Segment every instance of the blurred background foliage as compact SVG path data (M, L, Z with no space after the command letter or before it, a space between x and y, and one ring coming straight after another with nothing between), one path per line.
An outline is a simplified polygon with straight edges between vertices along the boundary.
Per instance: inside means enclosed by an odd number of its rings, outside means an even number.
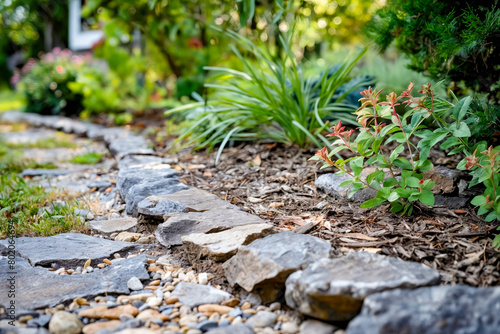
M280 78L288 87L275 102L281 105L290 104L290 97L298 99L296 84L310 82L314 84L349 57L355 57L353 50L371 44L367 52L342 80L328 103L335 102L345 87L353 90L353 96L343 96L344 102L355 108L357 92L354 86L369 83L387 91L401 92L412 79L418 86L430 80L447 80L439 94L446 98L446 86L459 95L469 94L477 96L474 105L478 128L489 136L497 131L500 111L498 103L500 61L498 50L500 32L500 10L497 0L475 1L392 0L85 0L82 12L87 24L104 32L104 37L86 53L71 54L66 50L68 43L68 0L2 0L0 6L0 111L26 105L26 110L49 114L58 113L88 117L104 114L119 124L132 122L136 114L149 110L157 111L180 106L189 102L206 103L212 100L220 104L220 91L212 86L224 78L219 69L242 71L262 61L252 47L246 47L227 37L227 33L235 33L269 54L268 61L288 67L293 65L297 68ZM177 117L196 123L203 113L182 107ZM272 66L258 76L264 79L272 72ZM312 123L305 117L303 124L307 129ZM323 121L336 118L325 114ZM312 90L308 99L317 98ZM280 36L285 36L286 43L280 42ZM221 119L213 118L211 122L220 123ZM235 127L227 127L224 131L232 131Z

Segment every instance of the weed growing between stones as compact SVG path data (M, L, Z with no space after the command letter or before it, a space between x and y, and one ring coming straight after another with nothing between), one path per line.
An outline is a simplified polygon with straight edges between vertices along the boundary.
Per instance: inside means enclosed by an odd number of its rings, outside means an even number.
M90 164L92 165L97 163L100 162L101 158L102 158L102 154L94 152L89 152L79 155L78 155L69 160L69 162L76 164Z
M23 160L21 149L11 149L2 143L0 153L0 239L7 237L8 220L13 221L15 228L16 236L47 236L70 231L82 232L86 230L84 220L75 213L75 209L82 208L82 204L76 201L74 197L65 192L46 192L43 187L29 184L21 177L16 175L26 168L33 168L52 169L57 167L53 163L43 164L30 160Z
M56 137L43 138L43 140L39 140L35 142L23 143L12 143L10 142L6 143L6 146L12 149L18 149L41 148L45 149L60 148L75 148L79 147L72 141L72 136L66 134L61 132L58 132Z
M435 201L432 189L435 183L424 177L424 173L434 167L428 159L431 149L442 141L439 147L444 150L450 150L449 155L463 153L467 156L457 165L459 169L473 169L471 187L482 182L487 187L484 194L473 199L472 204L480 206L479 215L489 212L486 221L500 220L500 192L499 188L500 170L499 155L500 147L486 149L487 143L483 141L474 144L469 142L471 133L466 116L469 111L472 98L455 99L456 105L437 98L430 84L423 85L420 92L424 96L416 97L411 96L414 84L410 82L408 89L398 96L394 91L387 95L385 102L379 102L380 91L369 89L362 91L361 106L357 111L357 121L361 125L359 134L352 140L354 130L346 131L340 122L330 129L334 132L327 136L338 138L333 144L334 148L329 153L326 146L309 160L323 160L322 168L333 166L339 169L338 174L348 173L353 180L344 181L341 186L351 186L349 198L359 190L370 188L376 191L376 196L361 204L361 208L371 208L389 201L391 208L391 212L411 215L417 202L433 207ZM355 156L347 159L340 158L334 161L330 158L345 149ZM370 165L374 165L376 170L366 175L361 173ZM383 146L396 141L398 145L393 151ZM494 247L500 247L500 236L494 239ZM480 154L476 156L478 149Z

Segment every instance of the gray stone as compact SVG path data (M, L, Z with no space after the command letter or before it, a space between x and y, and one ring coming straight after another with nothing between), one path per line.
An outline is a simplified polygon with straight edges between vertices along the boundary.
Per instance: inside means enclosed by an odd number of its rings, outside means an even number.
M196 188L190 188L190 189L177 192L173 194L157 196L153 196L149 199L152 201L166 200L173 201L181 203L187 207L189 211L200 212L222 208L226 208L239 209L238 207L227 202L215 195L203 190Z
M76 216L81 216L88 220L94 219L94 215L93 214L90 210L84 209L75 209L74 212Z
M150 182L138 184L131 187L125 199L126 205L126 213L135 216L138 214L137 209L138 203L147 197L153 195L158 195L169 194L177 192L183 190L190 188L182 183L178 181L177 177L167 179L159 180L155 182Z
M198 323L197 328L198 329L203 332L206 332L210 330L218 327L218 322L216 321L205 320Z
M236 325L220 327L213 329L207 332L207 334L253 334L255 333L251 327L245 324L240 324Z
M18 313L22 311L48 307L52 307L58 304L73 300L74 298L81 297L89 299L101 294L121 294L130 292L127 286L127 281L133 276L143 279L148 279L149 275L145 267L147 259L144 254L130 259L125 259L95 272L82 275L58 275L40 267L32 267L26 259L16 257L15 261L16 283L16 307ZM3 269L0 273L0 282L7 282L11 274ZM0 294L4 296L8 293L9 288L8 284L1 283L0 288ZM0 305L6 307L8 300L4 298L0 300ZM0 261L6 264L7 258L1 257Z
M102 220L96 221L98 220L90 221L89 224L90 228L105 234L111 234L117 232L121 232L125 231L130 232L136 232L137 220L138 219L130 217L126 217L124 218L113 219L107 220Z
M115 159L119 160L128 155L133 154L138 155L136 154L145 155L154 154L154 151L147 142L145 138L141 136L131 135L125 137L113 139L108 142L108 147L111 153L115 158Z
M84 326L82 322L81 322L76 314L63 311L57 311L52 317L49 323L49 331L53 334L80 334Z
M305 320L300 326L300 334L308 334L312 333L317 334L333 334L336 329L337 331L337 327L330 324L329 324L316 320L308 319L310 320Z
M23 170L20 176L24 177L27 176L31 177L38 176L46 176L53 177L70 174L72 172L68 170L54 169L32 169L31 168Z
M222 265L229 283L233 286L237 284L247 291L253 291L259 294L264 302L274 301L283 292L286 278L292 273L303 268L310 263L329 256L331 249L330 243L308 235L298 234L288 231L270 235L253 242L247 246L241 246L236 255Z
M0 134L0 138L1 138L9 143L18 144L26 144L35 143L39 141L48 139L49 138L53 138L57 136L57 132L53 130L45 129L37 129L35 128L24 131L4 133L5 134Z
M439 273L435 270L419 263L405 261L383 255L360 252L358 253L350 253L342 257L333 259L321 259L311 264L305 269L289 276L286 282L286 300L288 305L309 316L328 321L345 321L350 320L360 312L364 298L371 294L383 291L400 288L413 288L430 285L438 284L440 280Z
M250 317L245 323L253 328L257 328L272 327L276 321L278 316L278 315L272 312L266 311L259 311L258 313Z
M194 233L214 233L226 230L236 226L265 223L265 221L258 217L244 212L240 210L228 209L217 209L204 212L173 213L164 223L159 225L155 233L156 237L161 244L167 247L182 245L181 237L187 235Z
M227 260L235 254L240 246L247 245L255 240L277 232L271 224L251 224L249 225L237 226L221 232L211 233L207 234L203 233L196 233L181 237L182 242L185 250L184 254L188 257L189 261L193 263L202 258L208 257L210 259L221 262Z
M65 268L83 265L89 259L95 262L99 262L115 253L122 253L136 248L136 244L125 242L108 240L77 233L64 233L58 235L47 237L23 237L14 239L16 243L16 249L21 256L29 260L32 265L40 265L44 266L52 263L56 263ZM0 244L8 246L8 240L1 240Z
M192 307L198 306L204 304L217 304L232 297L230 294L210 286L193 283L184 282L180 281L172 292L170 296L177 297L182 304Z
M447 196L443 195L435 195L435 206L444 206L450 209L463 209L468 203L471 199L470 196L466 197Z
M450 169L443 166L437 166L424 173L424 179L431 179L435 184L431 191L435 194L450 194L454 193L458 186L460 179L464 177L464 173L458 170L454 169Z
M158 198L157 196L151 196L139 202L137 208L139 214L155 220L163 220L164 215L177 212L189 212L188 208L184 205L180 203L168 200L161 199L156 201L154 200Z
M119 161L118 162L118 169L120 170L126 168L151 168L155 166L162 165L166 168L171 168L166 164L173 163L172 159L149 155L128 155Z
M127 287L131 290L136 291L142 290L144 287L140 280L136 277L134 276L129 279L127 283Z
M125 199L130 189L134 186L143 183L154 182L163 179L168 179L172 178L178 180L178 174L176 170L171 168L123 168L119 170L117 178L117 188L121 196L121 197Z
M108 181L104 180L96 180L89 182L87 185L88 188L91 188L104 189L112 186L112 183Z
M385 333L404 333L408 334L427 333L443 333L466 334L472 333L491 334L498 333L500 326L499 312L500 308L500 287L477 288L461 285L445 286L428 287L411 290L405 289L398 289L370 295L365 300L361 314L350 322L346 330L346 334Z
M324 174L318 177L314 185L319 189L328 194L337 200L348 200L358 202L363 202L373 198L376 196L376 191L370 188L368 188L358 191L349 199L348 196L351 189L351 185L340 187L340 184L345 181L352 180L354 179L348 174L343 174L337 175L332 173L330 174ZM368 168L365 170L367 171L363 170L362 175L367 175L375 170Z

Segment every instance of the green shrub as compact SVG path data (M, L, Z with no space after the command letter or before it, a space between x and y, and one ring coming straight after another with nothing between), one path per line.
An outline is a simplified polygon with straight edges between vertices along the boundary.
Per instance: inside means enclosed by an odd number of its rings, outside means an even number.
M195 149L206 147L212 148L216 144L221 143L220 151L229 140L251 140L266 139L289 144L293 143L303 147L313 143L321 147L321 141L327 142L320 134L327 126L325 119L332 115L336 118L355 120L351 113L356 109L351 106L332 102L332 98L341 85L347 82L351 71L366 50L362 50L356 56L340 65L334 73L325 73L320 79L316 77L306 78L303 73L298 61L289 47L289 42L281 37L284 55L281 59L272 56L265 47L260 47L249 40L233 32L227 32L227 36L234 40L238 46L246 51L245 57L236 47L232 48L244 67L244 71L237 71L229 68L205 67L216 74L213 78L214 83L204 85L211 90L207 102L202 101L169 110L167 114L188 110L194 114L193 125L178 138L177 143L191 135L190 139L185 145L197 145ZM341 102L349 93L364 82L357 82L336 99Z
M79 70L84 65L84 59L79 56L73 56L69 50L60 51L57 47L52 53L48 53L42 56L40 60L29 59L27 63L22 70L23 76L19 83L19 87L24 93L26 97L26 111L36 113L50 115L58 114L67 115L78 115L83 110L82 103L83 96L78 93L74 93L68 86L68 84L75 81Z
M377 12L368 30L368 35L380 46L385 50L394 40L397 48L409 56L412 68L418 71L427 73L436 80L448 79L457 83L463 81L467 87L488 94L498 102L500 97L500 53L498 49L500 44L500 8L497 0L477 1L464 1L448 0L444 1L424 0L409 1L403 0L389 0L386 6Z

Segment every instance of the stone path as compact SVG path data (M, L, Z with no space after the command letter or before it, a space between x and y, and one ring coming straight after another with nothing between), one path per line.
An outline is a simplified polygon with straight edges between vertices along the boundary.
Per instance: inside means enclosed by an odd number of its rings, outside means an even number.
M53 135L52 128L92 139L97 147L104 144L113 158L96 166L76 167L68 164L55 171L30 170L22 172L42 184L83 192L94 191L89 196L100 203L87 215L91 235L67 233L49 237L15 239L16 254L9 253L9 240L0 240L0 333L67 333L104 334L113 333L264 334L295 333L312 334L373 333L496 333L500 327L500 288L474 288L463 286L440 286L440 273L426 266L381 255L359 252L339 257L330 244L312 236L279 230L258 217L249 214L213 195L181 184L169 158L157 157L144 138L122 128L106 128L56 116L44 116L10 112L1 114L3 121L28 123L35 127L26 133L38 139ZM9 257L15 257L15 298L8 297L11 275L7 269ZM9 324L10 300L15 300L15 327ZM26 140L26 134L4 135L5 140Z

